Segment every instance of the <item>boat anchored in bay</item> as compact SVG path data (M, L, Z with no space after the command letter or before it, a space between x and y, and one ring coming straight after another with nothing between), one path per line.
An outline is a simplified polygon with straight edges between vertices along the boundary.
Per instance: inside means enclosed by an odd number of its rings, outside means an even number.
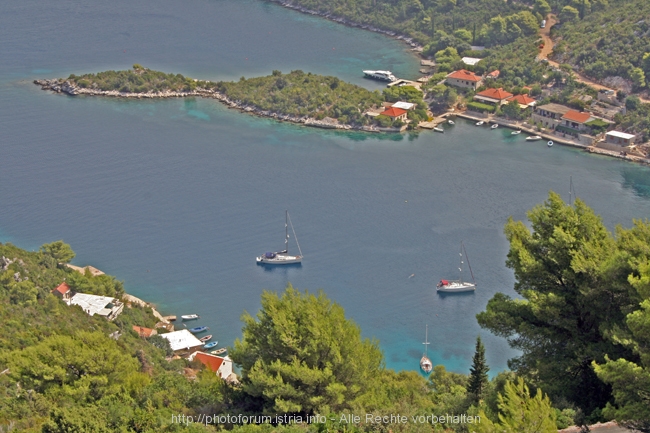
M289 216L288 211L285 211L285 248L283 251L275 252L268 252L256 258L257 264L276 265L300 264L303 257L294 229ZM289 235L288 230L290 224L293 232L299 252L299 255L290 255L288 252Z
M476 285L467 254L463 243L461 242L460 252L459 279L457 280L450 280L442 279L436 286L438 292L449 293L457 293L475 291ZM463 254L468 262L468 265L472 279L472 282L466 282L462 280Z
M432 372L433 366L431 360L429 359L427 355L429 342L428 341L428 325L426 325L425 338L425 342L423 343L425 346L425 350L422 357L420 361L420 367L424 372L428 374Z

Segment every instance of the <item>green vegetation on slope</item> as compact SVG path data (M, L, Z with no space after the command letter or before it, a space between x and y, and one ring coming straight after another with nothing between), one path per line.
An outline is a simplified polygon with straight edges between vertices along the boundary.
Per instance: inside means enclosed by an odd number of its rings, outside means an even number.
M206 81L197 81L179 74L168 74L163 72L155 71L145 68L138 64L134 64L132 70L118 71L107 71L94 74L86 74L78 76L73 74L68 77L69 81L76 83L79 87L104 91L116 91L128 93L139 93L172 91L177 92L187 92L195 90L197 87L202 88L209 88L213 86L213 83Z
M344 124L355 124L364 123L368 120L361 114L366 110L374 105L382 104L383 98L380 94L343 81L335 77L317 75L297 70L284 75L279 71L275 71L269 76L246 79L242 78L237 82L221 82L217 83L217 89L226 95L232 100L239 101L246 105L252 105L262 110L301 117L308 116L320 119L327 117L333 118Z
M528 213L531 229L521 221L509 220L504 230L511 245L506 265L514 270L516 281L514 289L523 299L515 299L498 292L488 303L486 311L477 316L480 325L503 337L523 354L508 362L511 368L547 391L554 402L572 402L592 421L612 417L642 426L648 431L647 393L632 391L627 380L636 375L635 386L645 386L650 378L650 360L647 355L650 292L648 282L650 278L650 223L637 221L631 229L617 228L616 237L608 232L599 217L579 199L573 206L565 204L557 194L551 193L548 200Z
M634 81L634 91L644 90L646 76L650 79L650 60L643 55L650 52L650 3L645 0L597 0L582 2L575 0L570 3L577 3L579 14L573 19L569 16L565 16L558 28L553 30L554 37L560 37L561 41L555 49L558 59L576 66L588 76L600 80L607 77L618 76Z
M501 373L489 383L481 379L484 401L474 402L474 396L467 394L468 376L449 372L437 365L428 380L416 372L395 372L384 368L382 354L376 342L361 338L359 327L346 318L341 307L327 299L322 292L317 295L299 292L289 287L283 295L265 292L262 298L262 308L255 318L245 313L243 339L230 351L243 372L242 386L228 385L209 372L201 370L193 380L183 374L188 367L200 368L199 364L165 358L166 350L160 344L161 338L142 339L130 329L133 324L151 326L155 321L150 310L134 307L127 308L113 323L96 316L90 317L78 307L70 307L50 293L51 288L78 274L88 287L94 287L95 277L80 274L58 264L58 259L75 255L67 244L59 242L44 246L39 252L28 252L7 244L0 244L0 257L10 258L13 263L2 262L0 276L0 430L54 433L217 431L224 428L239 432L385 432L387 427L384 423L350 424L340 419L341 413L414 416L480 414L498 424L499 414L506 415L516 377L513 373ZM196 416L202 415L285 415L330 414L324 424L302 424L290 426L212 425L179 422L179 415ZM551 419L558 410L539 411L536 398L519 393L515 404L526 404L523 413L532 419L536 413ZM389 425L393 432L436 432L440 426L412 422ZM447 425L452 431L468 433L474 425L460 423ZM116 330L122 333L117 340L110 337ZM100 283L97 293L104 293Z

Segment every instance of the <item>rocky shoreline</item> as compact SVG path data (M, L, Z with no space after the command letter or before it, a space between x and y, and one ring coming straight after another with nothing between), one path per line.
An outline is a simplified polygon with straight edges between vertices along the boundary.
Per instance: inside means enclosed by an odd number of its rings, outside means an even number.
M379 28L368 24L361 24L333 14L316 11L294 4L290 1L284 0L267 0L267 1L278 4L284 7L298 11L302 13L308 14L321 17L347 26L359 28L370 31L383 34L404 42L416 51L422 51L423 46L416 42L410 37L396 33L396 32Z
M212 89L198 88L192 91L170 91L141 93L121 92L116 90L108 91L80 87L68 80L60 79L44 79L40 80L34 80L34 84L41 86L41 90L48 90L73 96L97 96L123 98L148 99L167 98L200 97L215 99L232 109L237 109L243 112L259 116L306 126L342 130L353 130L369 132L380 132L380 129L372 126L354 126L330 121L320 120L306 116L298 117L262 109L258 107L246 104L241 101L233 100L219 91Z

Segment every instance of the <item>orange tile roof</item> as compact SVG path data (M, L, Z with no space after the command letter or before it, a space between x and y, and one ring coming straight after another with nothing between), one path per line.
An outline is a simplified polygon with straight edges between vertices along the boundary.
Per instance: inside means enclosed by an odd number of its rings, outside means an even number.
M139 334L139 336L147 338L157 334L157 333L158 332L153 329L137 326L133 325L132 328L135 331Z
M497 89L491 88L478 93L476 95L494 99L501 101L509 98L514 95L505 91L501 88Z
M590 113L583 112L579 112L574 110L569 110L563 115L562 119L567 120L568 120L579 123L584 123L588 121L591 117Z
M65 282L64 282L62 283L54 289L52 291L53 293L56 292L60 293L62 296L70 291L70 289L69 285Z
M218 356L205 353L201 352L197 352L194 359L197 359L212 371L216 373L224 361L224 358Z
M522 105L528 105L532 103L536 102L536 100L526 95L521 94L523 95L516 95L511 99L515 101Z
M392 107L379 114L384 115L391 117L398 117L406 113L407 113L407 111L399 108Z
M486 75L490 77L492 78L496 78L499 77L500 73L500 71L499 70L495 70L491 72Z
M481 77L478 76L472 72L462 69L461 70L455 71L446 76L448 77L447 78L459 79L460 80L472 81L476 82L481 81Z

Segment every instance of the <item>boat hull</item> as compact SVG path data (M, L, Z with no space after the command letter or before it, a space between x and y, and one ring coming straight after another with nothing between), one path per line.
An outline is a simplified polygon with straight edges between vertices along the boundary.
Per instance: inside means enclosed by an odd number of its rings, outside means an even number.
M272 258L268 258L264 256L260 256L256 258L257 264L266 265L281 265L300 264L302 260L302 256L298 256L282 255L277 254Z
M466 282L454 282L447 285L442 285L437 287L437 292L450 293L458 293L475 291L476 287L475 284Z

